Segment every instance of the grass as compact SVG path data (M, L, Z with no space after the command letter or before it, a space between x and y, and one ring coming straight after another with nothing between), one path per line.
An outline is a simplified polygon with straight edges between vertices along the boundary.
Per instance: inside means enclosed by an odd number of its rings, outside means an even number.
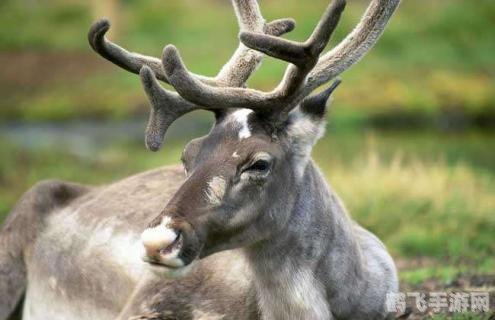
M495 3L490 0L469 1L465 0L404 1L383 37L371 53L356 67L345 73L343 85L337 94L340 107L334 117L355 122L383 117L389 114L403 114L435 123L435 119L459 114L469 122L481 118L495 119L495 65L492 57L495 47L491 31L495 26ZM20 119L33 121L41 119L60 120L71 118L120 118L146 112L145 98L136 76L119 70L90 52L85 33L95 16L109 15L106 8L96 14L86 2L53 0L43 4L8 0L0 3L0 52L25 54L52 55L67 51L68 55L51 61L49 70L34 64L32 74L42 72L47 77L41 77L16 85L16 69L9 71L10 61L0 73L1 119ZM122 2L112 15L116 21L116 31L111 35L112 39L131 49L158 56L166 43L175 43L192 71L211 75L215 73L235 48L237 28L230 6L225 2L195 0L186 2L153 0L145 3L134 1ZM326 4L327 0L319 0L310 6L302 5L299 0L262 2L262 8L268 20L288 15L297 19L298 27L288 38L300 40L308 36ZM270 89L280 80L285 64L268 59L249 83L255 88ZM335 38L340 39L352 28L365 8L366 1L350 1ZM70 69L70 74L64 74L69 59L80 61L80 66ZM11 25L16 25L16 34L11 33ZM87 57L81 60L81 54Z
M412 286L419 285L430 279L436 279L445 285L451 284L458 276L462 275L489 274L493 274L493 270L495 270L495 259L489 257L485 259L477 265L469 264L452 264L447 265L444 261L443 265L439 264L425 267L417 267L404 270L401 270L400 275L400 279L402 282Z
M454 314L453 316L449 317L442 315L434 316L430 318L433 320L448 320L446 319L453 320L489 320L493 319L493 314L479 314L467 313L465 314Z
M396 254L411 257L420 255L435 257L449 257L455 259L480 257L495 253L495 245L492 232L495 228L495 218L492 214L495 204L495 198L489 190L495 190L495 182L492 177L488 178L462 163L449 167L441 160L429 163L414 158L410 159L398 152L390 161L380 160L378 154L372 151L363 158L355 160L350 165L342 163L331 163L328 172L329 179L333 182L356 219L390 242Z

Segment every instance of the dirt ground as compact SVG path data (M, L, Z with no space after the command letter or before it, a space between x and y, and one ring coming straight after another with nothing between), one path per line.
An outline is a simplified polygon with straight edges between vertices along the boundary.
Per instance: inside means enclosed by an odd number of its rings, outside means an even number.
M436 319L484 319L495 320L495 275L460 275L450 282L445 283L437 279L429 279L418 285L409 285L401 282L400 292L406 294L406 312L397 314L397 319L417 320ZM449 312L448 307L444 307L441 311L436 311L432 310L429 300L432 293L443 293L447 301L450 304L449 298L456 293L466 294L477 293L489 293L489 311L485 313L481 313L468 317L466 314L460 313ZM417 294L423 294L428 304L427 310L418 310L418 302ZM470 311L471 305L469 305L466 311Z

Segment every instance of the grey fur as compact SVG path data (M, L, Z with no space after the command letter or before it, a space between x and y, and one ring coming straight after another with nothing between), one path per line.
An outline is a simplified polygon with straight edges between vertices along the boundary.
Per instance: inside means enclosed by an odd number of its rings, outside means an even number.
M87 192L88 188L81 185L56 181L44 181L36 184L24 195L6 220L0 233L0 319L6 319L14 310L26 289L27 277L26 253L30 252L35 241L43 229L45 217L58 208L69 205L73 200Z

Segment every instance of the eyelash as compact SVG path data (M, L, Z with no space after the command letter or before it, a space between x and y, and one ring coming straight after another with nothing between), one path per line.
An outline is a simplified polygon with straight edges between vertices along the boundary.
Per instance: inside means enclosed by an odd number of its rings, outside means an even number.
M269 164L267 161L263 160L258 160L255 162L247 168L246 169L246 170L251 171L265 171L269 169Z

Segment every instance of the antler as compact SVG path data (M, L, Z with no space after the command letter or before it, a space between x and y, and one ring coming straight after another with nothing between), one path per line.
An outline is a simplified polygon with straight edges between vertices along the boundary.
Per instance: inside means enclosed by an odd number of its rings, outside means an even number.
M327 44L345 6L345 0L335 0L328 7L309 39L303 43L295 42L252 31L241 32L240 39L242 43L251 48L290 63L280 84L272 92L264 92L252 89L240 88L221 88L213 86L199 80L190 73L185 66L176 48L170 44L164 49L162 60L166 77L179 94L187 100L202 105L205 109L250 108L259 113L266 113L279 116L281 119L317 87L327 82L347 69L363 57L374 45L383 31L388 21L399 4L401 0L372 0L362 19L354 30L338 45L332 50L320 58L321 53Z
M170 81L164 72L162 62L156 58L131 52L107 40L105 36L110 27L108 20L102 19L93 24L88 35L88 39L92 48L104 58L121 67L131 72L140 74L143 86L151 102L152 108L146 133L145 141L148 148L154 152L162 146L164 136L171 123L181 116L193 110L201 108L197 105L187 101L176 93L162 88L157 82L156 78L170 84ZM212 86L227 86L232 87L243 86L249 77L261 61L263 54L251 49L240 43L234 54L214 78L194 74L190 74L194 79ZM291 19L280 19L269 23L265 23L256 0L232 0L241 32L246 31L278 36L293 30L296 23Z

